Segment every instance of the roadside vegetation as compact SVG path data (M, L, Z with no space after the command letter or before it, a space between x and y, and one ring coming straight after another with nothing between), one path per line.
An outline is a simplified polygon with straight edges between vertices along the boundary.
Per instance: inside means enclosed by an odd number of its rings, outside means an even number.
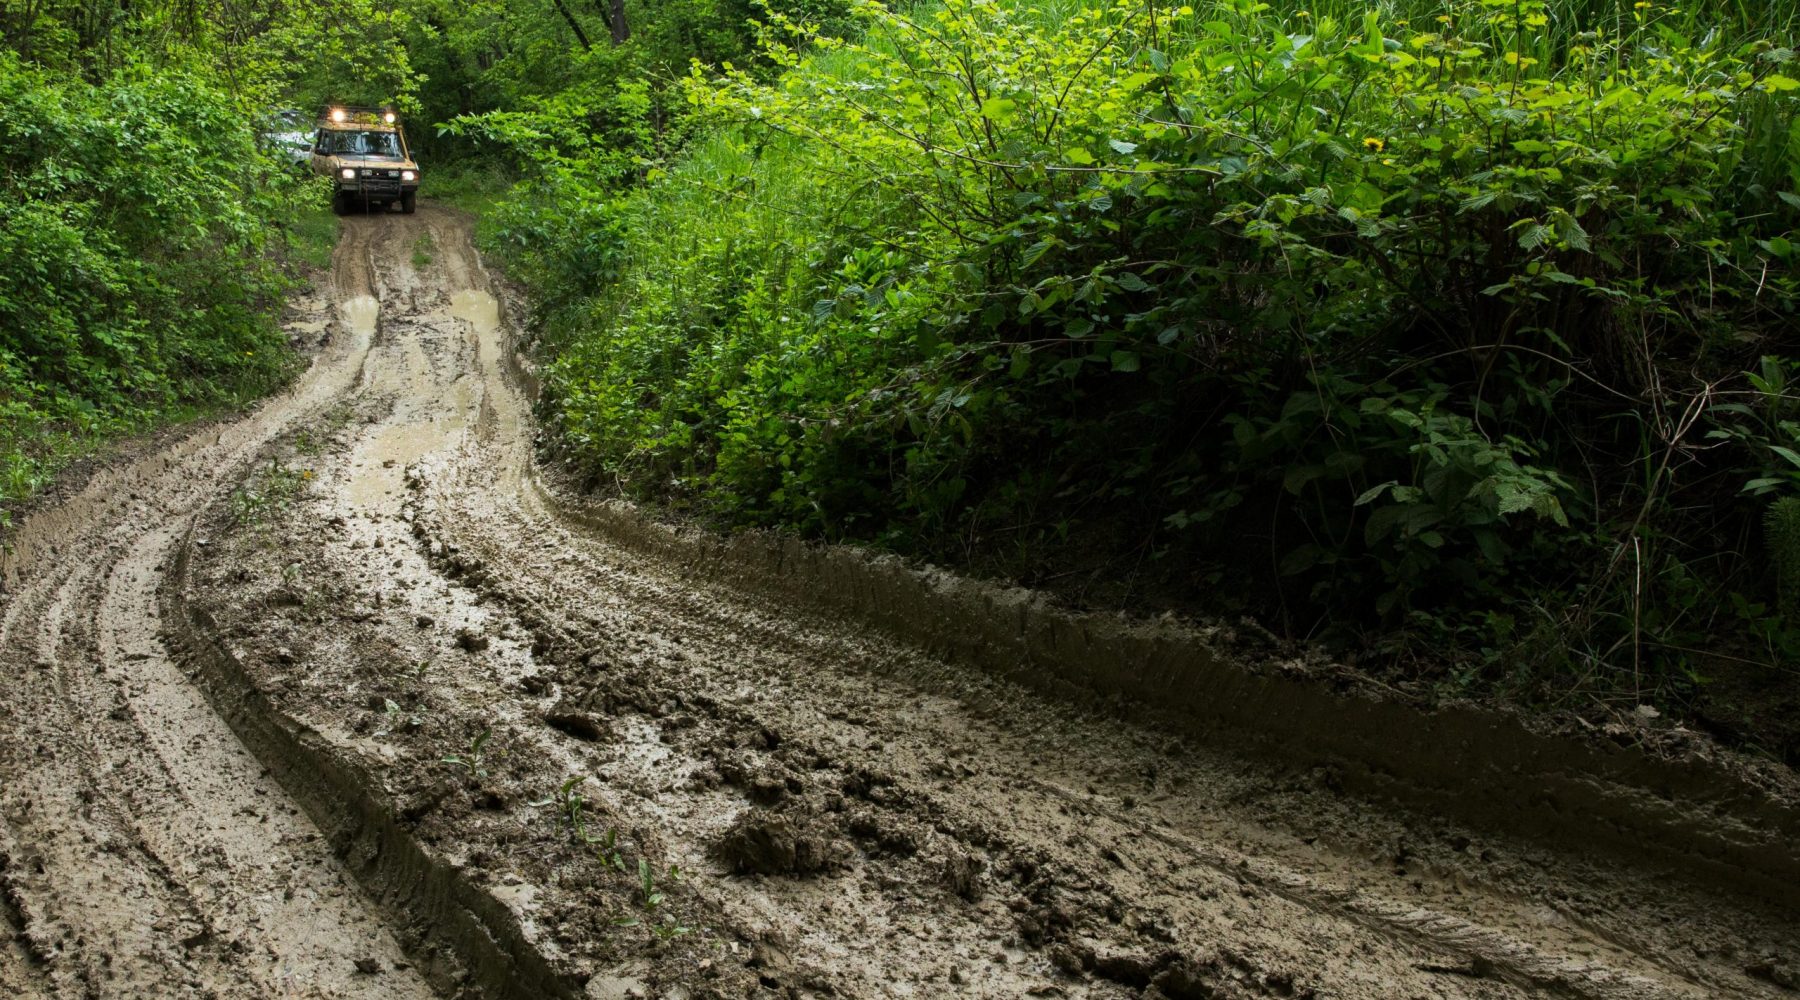
M0 525L66 461L92 452L113 438L176 420L238 407L284 382L294 363L276 319L298 267L326 265L337 229L310 185L260 140L277 97L344 59L344 38L314 37L297 46L295 33L322 9L220 10L107 2L7 6L0 20Z
M1424 697L1476 694L1583 711L1651 704L1693 715L1729 739L1793 758L1800 649L1800 411L1795 223L1800 219L1800 77L1786 15L1760 6L1523 0L1382 5L1210 2L1189 6L948 0L914 7L859 5L848 20L764 14L757 56L689 74L680 154L598 132L538 150L543 170L491 223L488 239L538 298L556 448L601 483L730 525L775 527L967 564L1144 613L1170 606L1255 616L1285 637L1321 640ZM512 141L566 127L568 115L493 116L463 124Z

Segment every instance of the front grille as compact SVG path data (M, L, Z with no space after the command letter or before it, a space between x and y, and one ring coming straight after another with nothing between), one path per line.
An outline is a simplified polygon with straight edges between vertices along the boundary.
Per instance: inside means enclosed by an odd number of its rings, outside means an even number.
M397 197L401 192L400 170L383 168L362 168L357 171L359 180L358 189L361 194L371 197Z

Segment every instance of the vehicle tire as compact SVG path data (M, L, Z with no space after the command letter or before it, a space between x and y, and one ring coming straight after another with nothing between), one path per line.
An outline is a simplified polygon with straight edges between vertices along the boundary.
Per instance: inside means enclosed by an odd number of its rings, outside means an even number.
M416 209L416 192L404 192L400 199L401 210L403 214L414 214Z
M350 215L351 207L349 196L343 192L338 192L333 195L333 202L332 206L334 213L340 216Z

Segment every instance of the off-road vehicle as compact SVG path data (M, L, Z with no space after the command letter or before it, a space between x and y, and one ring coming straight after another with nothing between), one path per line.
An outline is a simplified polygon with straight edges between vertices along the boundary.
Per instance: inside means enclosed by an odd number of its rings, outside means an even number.
M413 160L397 113L389 108L364 108L332 106L321 115L312 150L311 164L314 172L331 178L334 185L334 210L341 215L358 208L384 210L397 203L403 213L413 214L421 171Z

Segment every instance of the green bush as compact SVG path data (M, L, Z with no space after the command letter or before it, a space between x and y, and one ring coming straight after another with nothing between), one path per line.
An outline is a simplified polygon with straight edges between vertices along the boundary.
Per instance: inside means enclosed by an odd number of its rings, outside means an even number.
M99 86L36 69L0 50L0 414L0 508L32 491L55 459L98 434L137 427L162 414L227 402L268 389L282 376L290 356L271 316L285 287L269 221L286 205L298 182L257 147L251 117L223 92L185 73L126 69Z
M1800 651L1799 633L1773 612L1777 572L1759 535L1771 500L1800 492L1800 435L1781 378L1797 343L1800 146L1793 53L1717 7L1681 14L1659 5L1488 0L1337 17L1237 0L1168 9L1125 3L1062 7L951 0L912 11L865 4L866 35L845 43L775 17L765 60L787 72L695 72L687 93L715 134L639 190L609 202L595 181L562 177L506 215L492 240L544 294L549 406L562 448L606 481L748 524L781 525L944 557L1027 552L1148 567L1183 594L1259 613L1297 633L1427 652L1421 670L1546 698L1575 679L1601 697L1690 697L1712 651L1780 666Z

